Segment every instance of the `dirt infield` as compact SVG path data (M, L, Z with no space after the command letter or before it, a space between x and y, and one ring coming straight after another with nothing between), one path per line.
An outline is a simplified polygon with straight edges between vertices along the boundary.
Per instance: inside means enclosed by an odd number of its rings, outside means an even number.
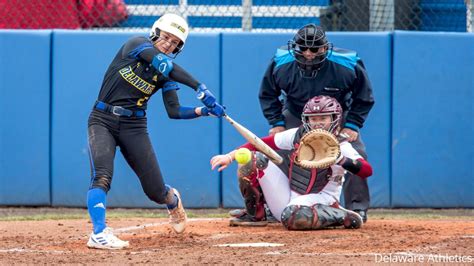
M117 230L118 234L122 239L130 241L131 247L125 250L114 251L92 250L85 246L91 226L87 219L75 219L28 221L0 221L0 264L45 264L73 263L84 264L106 263L115 264L220 264L227 263L244 264L316 264L336 264L387 262L443 263L454 262L474 263L474 219L470 210L462 219L447 216L440 218L387 218L382 215L373 216L360 230L332 229L315 231L293 232L286 231L280 224L257 228L228 227L227 218L191 218L185 233L178 235L172 232L165 218L113 218L108 220L109 225ZM268 243L277 245L270 247L233 247L228 245L240 243Z

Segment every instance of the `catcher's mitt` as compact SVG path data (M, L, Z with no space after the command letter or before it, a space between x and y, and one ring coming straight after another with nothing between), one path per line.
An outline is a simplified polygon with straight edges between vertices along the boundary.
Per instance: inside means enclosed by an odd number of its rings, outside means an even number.
M325 130L319 129L310 131L301 138L295 159L295 163L305 168L326 168L334 164L340 155L340 148L339 143L336 137L331 133Z

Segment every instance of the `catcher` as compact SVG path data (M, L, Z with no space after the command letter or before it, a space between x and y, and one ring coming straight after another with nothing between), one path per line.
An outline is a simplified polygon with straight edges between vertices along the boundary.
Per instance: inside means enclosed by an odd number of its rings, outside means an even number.
M245 201L246 210L238 217L232 218L229 225L266 225L265 201L275 218L279 221L289 230L304 230L319 229L332 226L343 226L347 228L360 228L363 223L362 218L358 213L342 208L339 203L345 171L349 171L363 178L367 178L372 175L372 169L369 163L362 158L343 134L339 134L341 129L342 109L336 99L328 96L316 96L309 100L304 107L302 115L303 125L297 128L289 129L261 139L266 143L281 154L285 161L280 165L276 165L260 152L252 152L254 158L247 163L238 167L238 179L240 189ZM218 171L225 169L235 158L235 150L227 154L214 156L211 160L212 170L219 166ZM255 147L248 143L242 146L254 151Z

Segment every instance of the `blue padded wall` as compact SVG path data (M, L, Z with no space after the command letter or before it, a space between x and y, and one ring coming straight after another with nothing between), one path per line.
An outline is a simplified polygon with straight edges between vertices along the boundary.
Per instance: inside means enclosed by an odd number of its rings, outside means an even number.
M337 46L355 50L364 61L373 85L376 103L362 132L374 173L369 179L372 207L474 207L474 175L471 169L474 163L472 90L474 86L474 38L473 34L451 33L396 32L392 33L328 33L329 39ZM3 123L0 129L0 205L26 205L85 206L90 174L87 141L87 118L98 94L105 70L119 48L129 37L146 33L115 33L72 31L20 31L0 30L0 83ZM227 152L246 141L224 120L208 117L190 121L168 120L159 91L150 101L148 113L150 134L165 180L180 190L186 207L219 207L221 192L224 207L239 207L243 206L235 175L236 167L234 163L222 173L222 181L218 172L210 170L209 159L220 151ZM263 34L226 33L191 35L183 52L176 61L209 87L224 103L230 116L260 136L265 136L269 128L260 110L258 95L261 78L277 47L286 44L293 34ZM108 201L110 207L156 207L142 192L138 179L125 162L118 148L116 159L114 180ZM201 105L191 89L183 86L179 92L181 104L191 106Z
M358 51L364 61L373 84L377 103L370 115L362 133L368 149L369 159L373 165L375 173L369 182L373 207L389 207L389 173L390 99L390 91L391 37L389 33L329 33L329 39L336 45ZM223 40L223 103L227 105L229 114L259 136L267 135L269 127L262 114L258 100L258 95L261 79L276 49L285 44L291 38L293 34L264 34L260 35L223 33ZM235 175L236 167L234 163L230 168L225 170L223 174L223 203L225 207L232 207L243 206ZM223 132L223 152L227 152L245 141L231 126L224 123ZM251 50L248 44L252 44Z
M394 32L393 99L393 158L392 162L393 168L392 186L394 207L474 207L474 174L472 168L474 161L474 134L473 123L474 111L472 102L474 85L474 35L457 33L428 33Z
M269 126L261 111L258 99L258 95L261 79L277 48L287 42L292 35L290 34L269 34L223 33L222 40L222 72L223 104L226 105L228 113L232 118L246 127L260 137L267 135ZM236 164L234 163L223 171L222 179L223 207L238 207L243 206L243 201L238 186L236 175ZM227 122L223 122L222 140L223 146L223 152L228 152L247 141Z
M53 59L53 102L52 131L53 135L52 156L52 196L54 206L85 206L90 176L87 141L87 119L93 104L97 97L105 70L122 44L129 38L135 35L142 35L147 33L108 33L69 31L55 31L53 35L54 48ZM168 118L163 106L160 91L150 100L148 119L150 135L166 182L180 190L186 207L217 207L219 203L219 184L218 174L210 172L209 157L218 152L219 120L209 117L192 121L173 121ZM184 51L176 62L181 64L202 81L219 96L219 35L194 35L189 38ZM117 153L112 186L108 199L108 206L133 207L153 207L157 205L146 198L136 176L126 163L118 149ZM199 105L199 101L195 99L195 92L189 88L185 87L179 92L182 105Z
M50 31L16 31L0 30L0 89L1 93L0 104L2 106L0 134L0 205L50 205L49 159L49 141L50 65L50 56L51 42Z

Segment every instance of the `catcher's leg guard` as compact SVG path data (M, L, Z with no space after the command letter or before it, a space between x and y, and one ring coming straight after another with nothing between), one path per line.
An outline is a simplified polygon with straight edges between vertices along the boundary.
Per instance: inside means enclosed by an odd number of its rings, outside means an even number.
M239 213L235 212L236 217L230 220L230 226L264 226L267 224L266 220L263 194L257 179L262 172L268 165L268 159L263 154L256 152L251 160L246 165L239 165L238 170L238 178L240 190L245 202L245 211Z
M303 230L320 229L332 226L340 226L342 225L346 228L360 228L363 222L361 217L355 212L343 209L320 204L317 204L312 207L307 206L291 205L286 207L283 211L281 220L285 228L289 230Z

